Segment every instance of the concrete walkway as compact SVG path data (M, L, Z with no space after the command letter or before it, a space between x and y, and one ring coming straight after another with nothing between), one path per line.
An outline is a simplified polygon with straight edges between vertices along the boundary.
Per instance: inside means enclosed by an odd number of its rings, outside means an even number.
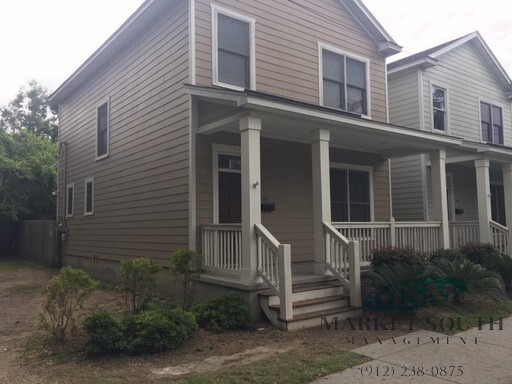
M423 330L412 332L403 338L367 345L351 351L371 357L372 361L339 373L333 374L316 381L310 384L375 383L425 383L444 384L448 383L475 384L512 384L512 316L503 320L503 330L499 330L499 325L494 325L494 330L490 330L488 325L483 325L482 329L474 328L449 337L442 334Z

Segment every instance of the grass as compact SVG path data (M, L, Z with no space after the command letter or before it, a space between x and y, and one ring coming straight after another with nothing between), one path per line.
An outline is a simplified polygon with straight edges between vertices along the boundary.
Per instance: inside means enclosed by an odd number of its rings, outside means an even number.
M40 264L26 260L19 259L11 257L0 257L0 272L9 272L24 268L30 268L34 270L44 270L48 268Z
M293 350L265 359L245 365L226 368L216 372L204 374L190 374L185 377L168 381L169 383L188 384L204 384L208 383L227 384L233 384L242 382L250 384L284 383L291 384L306 383L332 373L338 372L370 360L369 358L341 349L334 348L327 345L322 344L311 346L306 346L302 349Z
M18 284L3 291L9 294L25 296L31 296L42 292L44 288L44 286L40 284Z

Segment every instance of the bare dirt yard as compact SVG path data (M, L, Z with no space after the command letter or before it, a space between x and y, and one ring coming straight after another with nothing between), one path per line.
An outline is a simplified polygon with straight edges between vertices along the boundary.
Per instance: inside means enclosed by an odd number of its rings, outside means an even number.
M92 358L83 353L83 339L77 330L77 342L59 347L48 344L44 337L46 333L39 327L44 299L43 290L50 280L54 271L18 262L5 262L0 259L0 384L20 384L87 383L93 384L116 383L171 383L182 380L185 374L192 372L215 372L234 365L250 364L258 360L278 354L304 354L321 343L335 353L341 349L347 350L375 341L377 336L383 339L405 334L402 330L390 331L340 331L320 329L320 320L317 328L295 332L285 332L277 330L265 323L257 324L251 331L237 331L215 334L199 329L191 340L178 350L154 355ZM118 308L123 305L123 296L116 289L102 289L93 294L84 307L84 314L102 308Z

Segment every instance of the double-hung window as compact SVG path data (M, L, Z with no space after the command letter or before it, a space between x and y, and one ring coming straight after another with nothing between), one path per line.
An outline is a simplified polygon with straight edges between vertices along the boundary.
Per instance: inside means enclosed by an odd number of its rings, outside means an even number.
M331 220L334 222L366 222L371 221L371 173L368 171L353 169L331 168L330 172Z
M97 115L96 138L96 159L100 159L108 156L109 148L109 109L109 102L107 101L97 107Z
M504 144L503 137L502 108L489 104L490 103L481 102L480 105L481 126L482 134L482 140L487 143Z
M85 179L84 184L84 215L93 215L94 211L94 180L93 176Z
M433 118L433 129L436 130L446 132L446 90L436 86L432 86L432 96Z
M214 33L213 46L214 84L239 89L254 89L255 77L254 73L255 69L254 44L254 20L214 5L212 5L212 12Z
M71 218L74 214L74 185L75 184L71 183L66 185L66 216Z
M363 115L368 115L368 62L351 57L344 54L323 48L320 49L322 62L321 67L321 104L325 106Z

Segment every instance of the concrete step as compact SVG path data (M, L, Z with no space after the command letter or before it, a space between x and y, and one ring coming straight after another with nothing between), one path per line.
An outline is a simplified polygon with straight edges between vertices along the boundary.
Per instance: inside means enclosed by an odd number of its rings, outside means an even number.
M292 298L293 302L320 298L323 297L328 297L336 295L343 295L343 287L341 283L333 281L331 282L315 283L296 285L292 287ZM269 305L279 305L279 297L271 290L259 292L259 297L268 297Z
M292 305L293 307L293 314L294 316L310 312L315 312L319 311L345 307L349 305L349 296L339 294L335 295L297 301L293 301ZM270 309L275 310L279 312L280 308L278 303L269 305Z
M333 318L336 317L342 322L349 317L353 318L362 316L362 308L360 307L346 306L348 307L306 313L295 316L292 321L284 322L287 330L297 330L305 328L321 327L324 318L330 324Z

